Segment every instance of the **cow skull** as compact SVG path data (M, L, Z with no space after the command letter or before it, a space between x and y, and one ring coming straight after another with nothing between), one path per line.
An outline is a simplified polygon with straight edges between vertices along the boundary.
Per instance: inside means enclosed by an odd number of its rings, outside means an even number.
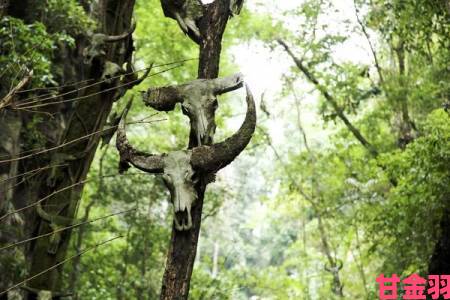
M161 0L161 5L165 16L176 20L179 26L185 34L189 36L193 41L199 44L201 40L200 30L197 25L198 20L203 16L203 8L201 0Z
M180 231L190 229L192 225L191 208L197 198L197 194L194 187L198 180L197 174L194 171L190 163L191 157L191 153L188 151L176 151L170 152L164 158L164 172L162 176L163 180L171 195L171 199L174 209L174 220L176 229Z
M152 88L143 93L143 100L146 105L160 111L169 111L173 110L176 103L181 103L183 113L189 117L191 125L191 136L196 138L198 145L211 144L216 128L215 119L214 121L215 112L218 106L217 95L231 91L241 87L243 83L243 75L238 73L228 77L213 79L200 79L176 86L169 86L157 88Z
M211 174L216 172L230 163L241 153L250 141L256 126L256 117L255 104L250 91L246 86L247 94L247 111L245 119L239 130L235 134L223 141L209 146L205 145L182 151L174 151L167 154L157 155L150 154L139 151L133 148L127 140L125 128L125 117L131 105L131 101L127 106L117 131L117 135L116 146L119 151L120 157L120 173L128 168L130 164L139 169L149 173L162 174L164 181L170 192L172 202L174 206L174 221L176 230L189 230L192 226L191 208L198 196L195 188L198 173L207 174Z

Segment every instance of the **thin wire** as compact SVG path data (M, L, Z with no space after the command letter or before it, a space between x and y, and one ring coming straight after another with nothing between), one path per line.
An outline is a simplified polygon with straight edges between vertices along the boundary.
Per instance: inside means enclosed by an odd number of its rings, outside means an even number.
M0 160L0 164L5 163L17 161L32 157L38 155L46 153L63 147L80 141L92 136L106 131L110 131L112 129L110 128L118 127L118 125L115 125L108 128L100 130L94 132L81 137L50 148L46 148L40 151L26 155L13 158L5 160Z
M54 269L68 261L72 259L80 256L88 252L98 248L100 246L112 241L124 237L122 236L116 236L116 237L109 239L97 244L92 247L85 249L71 256L56 264L51 267L44 270L20 282L8 288L0 293L0 296L8 292L13 289L19 287L29 281L45 273Z
M39 148L31 150L29 150L19 153L19 155L34 151L34 150L38 151L33 153L13 158L6 159L4 160L0 160L0 164L5 163L17 161L32 157L38 155L53 151L68 145L78 142L94 135L97 134L104 132L109 131L113 128L119 127L117 126L119 125L114 125L107 128L93 132L84 136L78 138L50 148ZM163 121L167 119L160 119L158 120L154 120L157 121ZM0 156L1 157L8 157L6 156Z
M68 83L64 85L54 87L40 88L36 88L24 90L19 91L18 93L22 93L34 91L44 90L48 90L59 89L65 87L73 86L88 82L95 80L96 79L86 79L88 80L84 80L76 82ZM154 65L153 68L156 68L171 65L185 62L193 60L198 60L198 58L188 58L190 59L186 59L158 65ZM131 75L130 74L146 70L151 67L147 67L127 74ZM41 95L37 97L42 97L46 95L50 95L50 93L42 95ZM31 99L33 98L28 98ZM28 99L23 99L26 100Z
M83 225L91 223L114 216L122 214L125 214L132 211L136 210L138 208L133 208L127 210L109 214L109 215L104 216L74 224L66 227L60 228L54 231L34 237L23 240L6 246L0 248L0 252L19 245L38 239L44 237L49 236L55 233L61 232L66 230L79 227Z
M79 185L92 181L94 179L86 179L81 181L80 181L60 189L52 192L52 193L40 199L33 203L13 211L11 211L0 217L0 222L11 215L18 213L27 209L35 206L50 198L55 195L72 188ZM107 178L114 177L119 175L123 175L125 174L115 173L117 174L112 174L100 176L95 177L97 178ZM138 173L130 173L124 175L128 176L141 175Z
M35 105L27 106L26 105L46 100L51 99L55 99L56 97L53 97L36 100L25 103L19 104L13 108L17 110L23 109L27 109L47 106L55 104L71 102L83 99L91 98L89 97L97 95L107 92L112 91L119 88L133 84L133 83L141 81L141 77L137 79L121 85L102 90L99 92L94 93L74 98L47 103L39 104ZM150 75L147 77L155 76L179 67L181 66L181 64L174 67L166 69L162 71ZM66 95L74 92L68 92L59 95L58 97ZM95 83L90 86L93 86L100 83Z
M34 96L21 100L26 103L20 103L16 106L22 106L42 101L46 100L50 100L59 97L72 94L84 89L98 85L107 81L125 76L131 75L143 71L147 71L155 67L160 67L168 65L178 64L183 65L187 61L194 59L186 59L178 62L174 62L163 64L156 66L151 66L138 70L131 72L126 73L117 75L112 77L101 80L83 87L80 87L75 90L56 95L54 95L51 93L44 94L36 97ZM87 81L92 81L93 79L82 81L80 83ZM66 86L76 85L78 83L74 83ZM28 100L33 100L31 101L25 102Z
M72 94L84 89L86 89L100 84L123 76L127 76L141 71L150 69L153 67L148 67L140 70L135 71L123 74L121 74L108 78L104 79L100 81L96 81L95 83L78 88L75 90L56 95L54 95L51 93L44 94L37 97L31 97L21 100L23 102L16 105L19 106L26 106L26 105L42 101L49 100L60 97ZM49 97L45 97L49 95L52 95ZM28 101L27 103L27 100L34 100L32 101Z
M56 191L55 191L48 195L36 201L36 202L13 211L11 211L0 217L0 222L11 215L15 214L27 209L35 206L40 203L41 203L47 199L51 198L51 197L64 191L72 188L78 185L83 184L87 182L93 180L91 179L87 179L80 181L65 187Z
M9 177L5 179L0 181L0 184L2 184L2 183L19 177L24 176L30 173L36 173L50 168L64 166L68 165L66 164L62 164L60 165L55 165L42 167L38 168L22 173L16 175L11 177Z

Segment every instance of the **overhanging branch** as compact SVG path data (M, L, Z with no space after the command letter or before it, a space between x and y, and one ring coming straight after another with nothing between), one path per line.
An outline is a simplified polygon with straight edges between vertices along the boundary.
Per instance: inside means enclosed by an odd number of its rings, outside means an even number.
M369 152L373 157L378 157L378 152L375 148L350 121L346 116L336 100L326 89L323 85L321 85L313 73L309 70L305 66L300 59L297 58L286 43L281 39L277 39L277 41L284 49L293 60L296 65L299 69L312 84L316 87L326 100L333 108L337 116L343 121L346 126L354 136Z

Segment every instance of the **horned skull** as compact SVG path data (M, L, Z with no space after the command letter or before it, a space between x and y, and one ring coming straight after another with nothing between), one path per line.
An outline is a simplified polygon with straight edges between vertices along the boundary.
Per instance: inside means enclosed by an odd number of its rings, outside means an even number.
M209 146L205 145L182 151L174 151L167 154L157 155L150 154L134 149L127 140L125 128L125 117L131 105L131 100L125 110L117 131L117 135L116 146L119 151L120 157L120 161L119 172L123 172L128 168L130 164L139 169L149 173L162 174L164 181L170 192L172 202L174 206L174 221L176 230L189 230L192 226L191 209L198 197L195 187L198 180L197 178L199 174L213 174L233 161L244 149L250 141L256 126L256 117L255 104L250 91L247 86L247 112L243 123L240 128L235 134L223 141Z
M217 96L226 92L234 90L241 87L243 83L243 76L240 72L228 77L213 79L200 79L176 86L169 86L157 88L152 88L143 93L143 100L145 104L159 111L168 111L173 110L176 103L181 103L182 112L189 117L191 125L191 136L195 137L198 145L211 144L216 128L215 119L214 121L215 112L218 106Z
M165 16L176 20L179 26L185 34L189 36L193 41L199 44L201 40L201 36L200 31L197 25L198 20L203 16L203 8L201 0L161 0L161 5Z

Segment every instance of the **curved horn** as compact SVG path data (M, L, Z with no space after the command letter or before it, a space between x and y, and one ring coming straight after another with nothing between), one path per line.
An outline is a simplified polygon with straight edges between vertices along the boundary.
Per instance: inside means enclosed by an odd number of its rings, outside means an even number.
M246 99L247 105L247 111L244 122L236 133L222 142L209 146L206 145L198 147L192 149L191 164L196 168L209 172L214 172L224 167L233 161L244 149L248 145L255 130L256 124L256 113L254 100L250 90L246 84L246 91L247 95Z
M134 22L129 30L129 31L119 35L106 36L105 41L108 42L115 42L120 41L126 38L132 34L135 31L136 27L136 22Z
M125 122L126 116L132 104L132 100L130 100L122 114L121 120L118 127L116 141L116 148L118 149L120 156L119 172L122 173L128 169L129 167L128 163L141 170L150 173L162 173L164 168L164 164L163 159L161 155L154 155L139 151L133 148L129 142L126 136L125 126Z

